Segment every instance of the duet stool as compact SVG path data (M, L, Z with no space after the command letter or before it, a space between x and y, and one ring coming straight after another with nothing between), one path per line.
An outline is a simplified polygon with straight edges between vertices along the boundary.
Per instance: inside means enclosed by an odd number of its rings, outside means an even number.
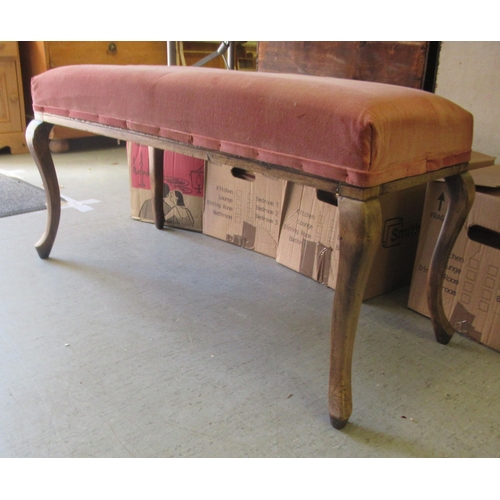
M162 185L162 161L164 149L310 186L316 189L318 197L338 205L340 242L339 269L333 305L329 386L329 412L332 425L338 429L345 426L352 412L351 367L355 336L365 285L381 235L382 222L379 196L440 178L445 179L449 195L449 206L428 273L428 303L437 342L446 344L455 331L443 313L441 294L445 268L455 240L473 201L475 190L468 169L472 141L473 119L470 113L453 103L432 93L391 85L313 76L231 71L193 67L77 65L50 70L32 79L32 93L35 118L28 127L27 138L31 153L40 171L47 195L48 212L47 227L36 248L41 258L49 257L57 232L60 216L60 195L56 173L49 148L49 131L54 124L149 146L156 227L163 228Z

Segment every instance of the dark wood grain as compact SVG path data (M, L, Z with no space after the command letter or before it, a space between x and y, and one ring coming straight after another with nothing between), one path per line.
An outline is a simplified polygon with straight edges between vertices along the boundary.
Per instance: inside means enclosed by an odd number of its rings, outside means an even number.
M423 88L426 74L429 42L395 42L373 41L367 42L357 41L345 42L315 41L275 41L269 42L261 40L258 44L258 71L285 73L294 73L387 83L414 88Z

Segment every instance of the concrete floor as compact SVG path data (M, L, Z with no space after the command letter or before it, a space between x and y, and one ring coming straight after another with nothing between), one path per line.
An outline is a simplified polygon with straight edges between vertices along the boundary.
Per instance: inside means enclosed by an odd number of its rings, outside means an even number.
M55 156L63 194L78 202L94 199L85 212L72 207L64 208L59 233L50 260L40 261L33 247L45 227L46 211L0 219L0 457L500 457L500 354L457 334L448 347L435 343L429 320L405 308L409 289L402 289L366 302L362 309L355 349L353 372L354 409L350 424L341 432L330 427L326 406L330 315L334 292L262 256L200 234L177 230L157 231L153 225L130 219L128 176L124 147L72 152ZM1 154L0 171L14 172L30 183L40 186L40 178L29 155Z

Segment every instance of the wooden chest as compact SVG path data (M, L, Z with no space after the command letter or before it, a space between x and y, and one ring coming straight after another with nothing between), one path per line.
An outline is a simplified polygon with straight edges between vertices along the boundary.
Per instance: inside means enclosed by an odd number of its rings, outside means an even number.
M300 73L319 76L327 76L350 79L387 83L433 91L435 83L435 76L439 46L437 42L318 42L295 41L291 42L258 42L258 71L289 73Z

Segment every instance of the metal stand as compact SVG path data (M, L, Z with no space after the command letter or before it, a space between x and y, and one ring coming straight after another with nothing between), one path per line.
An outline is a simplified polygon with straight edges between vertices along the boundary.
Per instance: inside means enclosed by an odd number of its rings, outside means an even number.
M206 64L210 61L220 56L223 58L226 68L232 70L234 69L235 49L235 41L223 41L216 51L213 52L194 64L193 66L200 67ZM176 65L176 41L167 41L167 63L169 66ZM227 59L225 56L227 51Z

